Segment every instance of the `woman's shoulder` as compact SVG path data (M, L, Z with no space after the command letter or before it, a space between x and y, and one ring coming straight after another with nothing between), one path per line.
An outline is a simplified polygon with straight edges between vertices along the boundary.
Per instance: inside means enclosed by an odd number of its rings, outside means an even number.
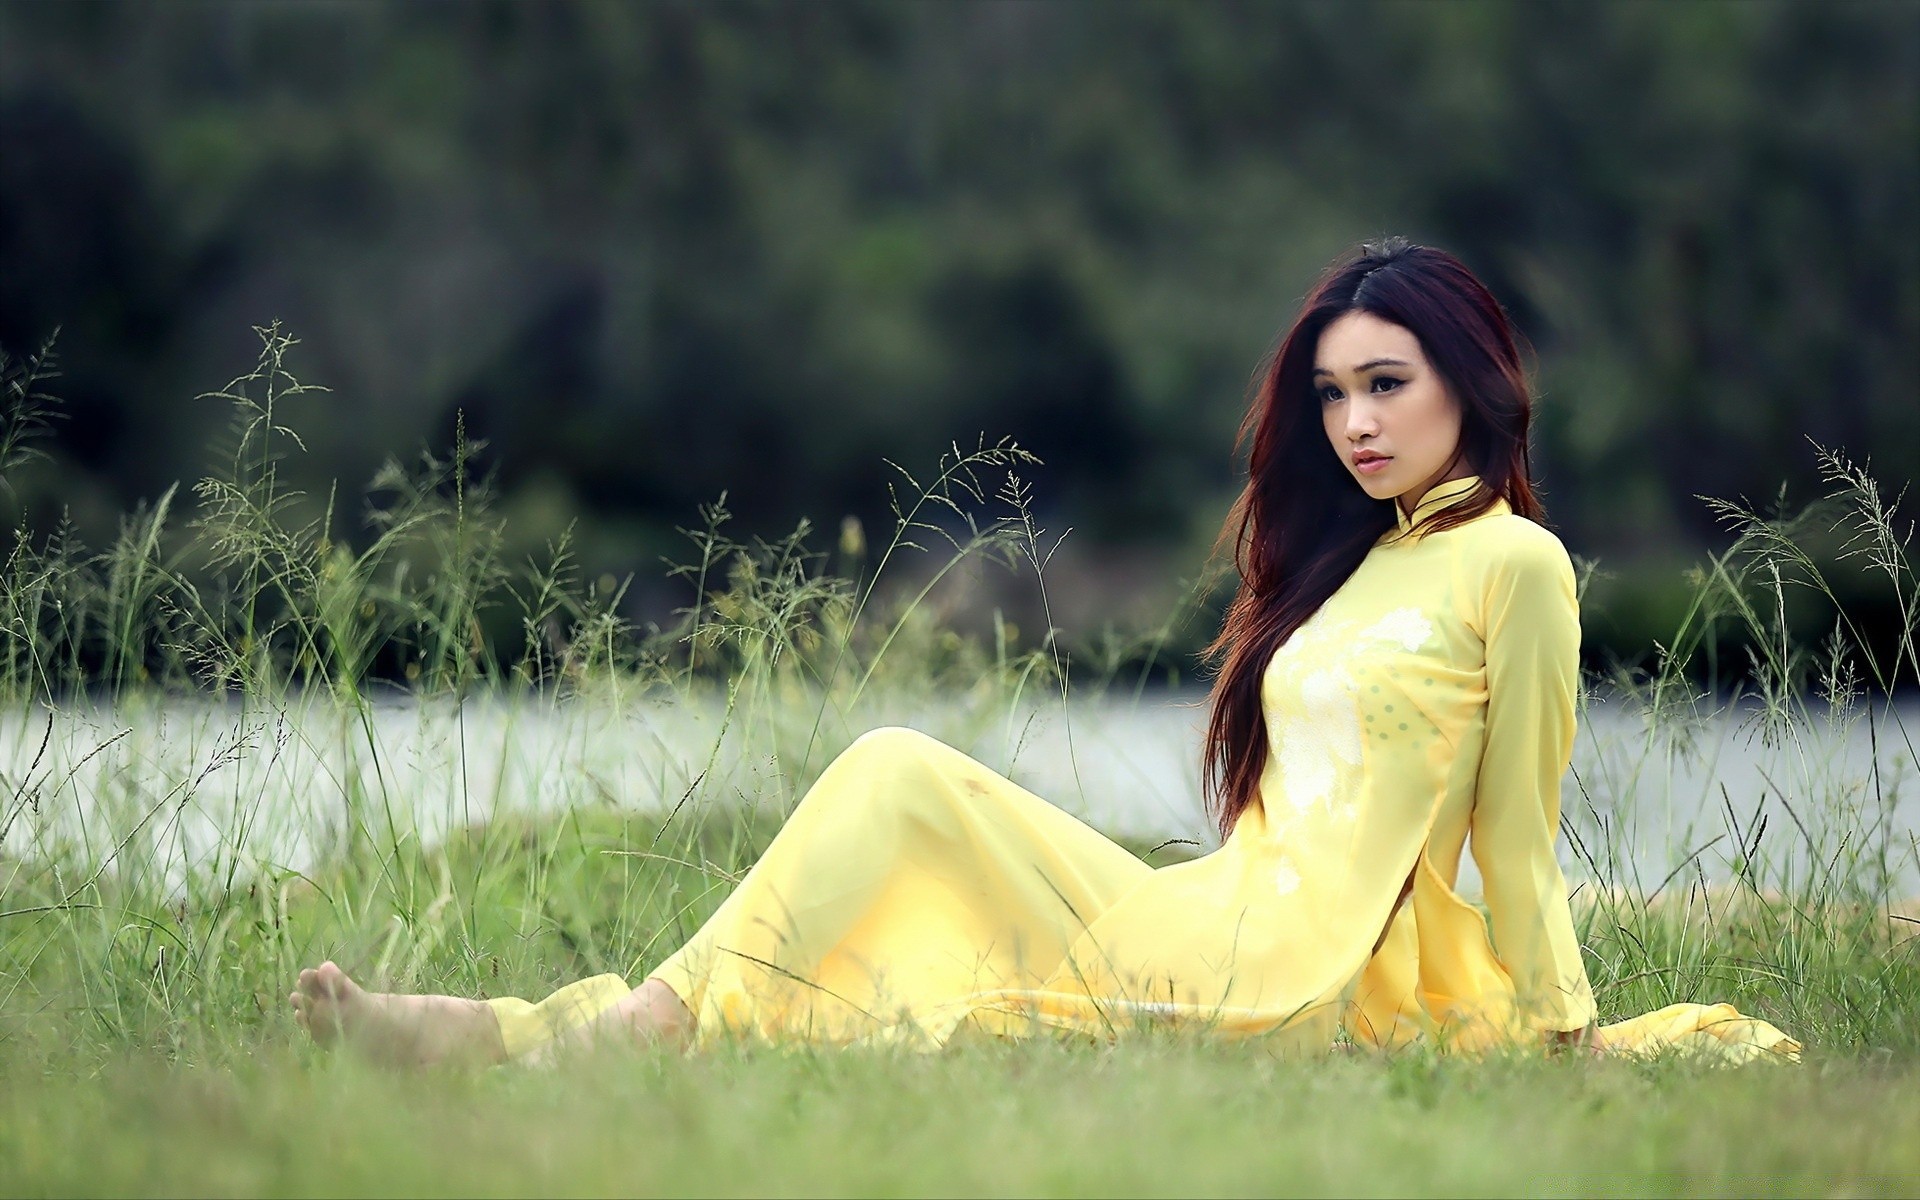
M1500 511L1480 517L1457 529L1462 536L1456 542L1460 556L1483 576L1534 575L1571 576L1571 559L1562 542L1553 532L1537 522L1509 511Z
M1549 613L1565 613L1577 628L1577 585L1570 557L1557 536L1542 525L1508 511L1486 515L1456 529L1461 534L1454 557L1456 587L1455 602L1462 606L1468 626L1485 637L1501 612L1526 611L1539 618Z

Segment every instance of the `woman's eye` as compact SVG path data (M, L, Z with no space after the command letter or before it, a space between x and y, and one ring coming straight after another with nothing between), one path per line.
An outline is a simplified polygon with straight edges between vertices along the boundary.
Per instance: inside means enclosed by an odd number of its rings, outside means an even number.
M1319 389L1319 396L1323 404L1335 403L1342 397L1337 387L1327 386Z
M1402 381L1392 377L1381 376L1374 379L1372 383L1372 390L1377 393L1391 390L1401 385Z

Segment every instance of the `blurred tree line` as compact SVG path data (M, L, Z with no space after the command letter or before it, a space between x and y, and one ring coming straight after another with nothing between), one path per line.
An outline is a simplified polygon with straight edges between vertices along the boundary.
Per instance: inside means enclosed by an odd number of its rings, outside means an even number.
M333 389L289 414L309 452L286 470L320 496L335 478L350 499L388 455L451 442L457 413L488 447L515 547L532 552L574 521L588 570L634 574L637 615L685 602L653 564L723 489L740 528L774 536L800 518L886 524L885 460L923 467L947 444L1010 435L1045 459L1035 494L1049 529L1070 527L1056 603L1071 617L1158 613L1198 566L1235 487L1232 442L1252 370L1323 264L1362 238L1395 231L1459 252L1505 300L1539 352L1538 470L1568 545L1606 565L1590 646L1632 656L1683 601L1677 565L1720 536L1698 495L1809 494L1813 440L1849 447L1897 485L1920 456L1920 5L1899 2L1413 3L194 3L0 4L0 346L18 357L58 330L66 420L47 469L14 479L5 521L108 540L120 513L203 470L227 411L193 399L247 368L259 347L251 328L277 318L299 337L298 374Z

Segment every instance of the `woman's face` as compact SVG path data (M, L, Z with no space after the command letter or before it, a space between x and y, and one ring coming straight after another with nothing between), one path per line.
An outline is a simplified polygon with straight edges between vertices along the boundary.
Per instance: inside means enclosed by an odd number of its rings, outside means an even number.
M1325 431L1335 453L1370 497L1396 500L1408 514L1432 486L1473 473L1464 460L1456 461L1462 424L1461 408L1440 376L1426 361L1417 337L1406 328L1357 309L1338 317L1324 328L1316 350L1313 382L1321 407Z

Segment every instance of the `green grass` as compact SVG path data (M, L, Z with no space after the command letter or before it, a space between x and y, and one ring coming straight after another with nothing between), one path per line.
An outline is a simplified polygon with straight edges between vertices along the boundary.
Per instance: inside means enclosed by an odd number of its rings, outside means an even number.
M1431 1061L1286 1063L1244 1047L1136 1042L1119 1051L1045 1043L974 1047L927 1059L868 1053L723 1051L697 1057L619 1056L554 1075L396 1077L267 1043L229 1047L229 1062L177 1066L135 1057L48 1079L0 1076L0 1191L21 1194L884 1194L1212 1195L1611 1194L1839 1195L1909 1194L1920 1173L1920 1080L1913 1067L1846 1062L1785 1070L1714 1072L1616 1063Z
M297 969L329 957L383 989L527 997L602 970L636 977L700 925L831 756L872 723L908 721L961 744L987 733L1017 744L1021 714L1065 700L1069 674L1058 634L961 636L935 607L940 580L969 558L994 557L1045 581L1048 538L1031 520L1017 447L983 444L900 480L895 531L872 551L849 533L834 554L812 551L805 526L777 542L730 540L719 504L690 532L689 606L670 630L628 628L613 593L574 579L564 543L543 564L509 565L466 449L382 476L361 548L335 543L332 500L319 515L278 483L278 456L298 451L284 409L305 390L284 371L288 338L268 329L261 365L221 393L236 411L235 438L182 524L169 493L102 553L22 535L0 573L0 695L24 741L0 768L0 1193L940 1193L1905 1193L1920 1187L1920 941L1889 910L1915 853L1885 823L1911 774L1849 778L1816 733L1861 723L1915 761L1894 693L1919 681L1915 571L1877 484L1838 455L1826 459L1832 496L1792 519L1723 508L1738 540L1690 579L1697 603L1650 673L1604 684L1644 716L1640 775L1609 783L1632 804L1662 804L1660 767L1702 752L1688 734L1728 703L1687 687L1689 658L1731 623L1758 649L1742 696L1819 871L1798 870L1743 831L1715 859L1731 872L1721 888L1681 861L1665 884L1623 871L1617 813L1593 814L1574 853L1591 881L1576 909L1603 1020L1686 1000L1729 1000L1806 1043L1802 1067L1708 1070L1683 1062L1449 1060L1430 1053L1285 1062L1257 1045L1140 1037L1110 1048L1069 1042L965 1043L931 1056L730 1048L691 1057L609 1056L560 1070L398 1077L305 1046L283 1003ZM1841 624L1817 647L1784 636L1787 591L1832 588L1796 539L1814 522L1837 531L1909 619L1898 645L1873 651ZM645 705L697 706L714 715L705 744L623 743L612 753L646 765L644 796L599 777L586 741L633 737ZM525 719L562 716L550 755L489 792L476 768L505 752L468 729L481 702ZM443 771L408 773L378 733L372 698L393 674L408 681L407 719L460 749ZM1124 695L1185 610L1160 629L1117 640L1072 686ZM0 469L21 467L39 394L32 373L13 373ZM899 562L942 537L948 553L904 574ZM307 839L300 862L281 853L288 832ZM1186 851L1136 846L1153 863Z

